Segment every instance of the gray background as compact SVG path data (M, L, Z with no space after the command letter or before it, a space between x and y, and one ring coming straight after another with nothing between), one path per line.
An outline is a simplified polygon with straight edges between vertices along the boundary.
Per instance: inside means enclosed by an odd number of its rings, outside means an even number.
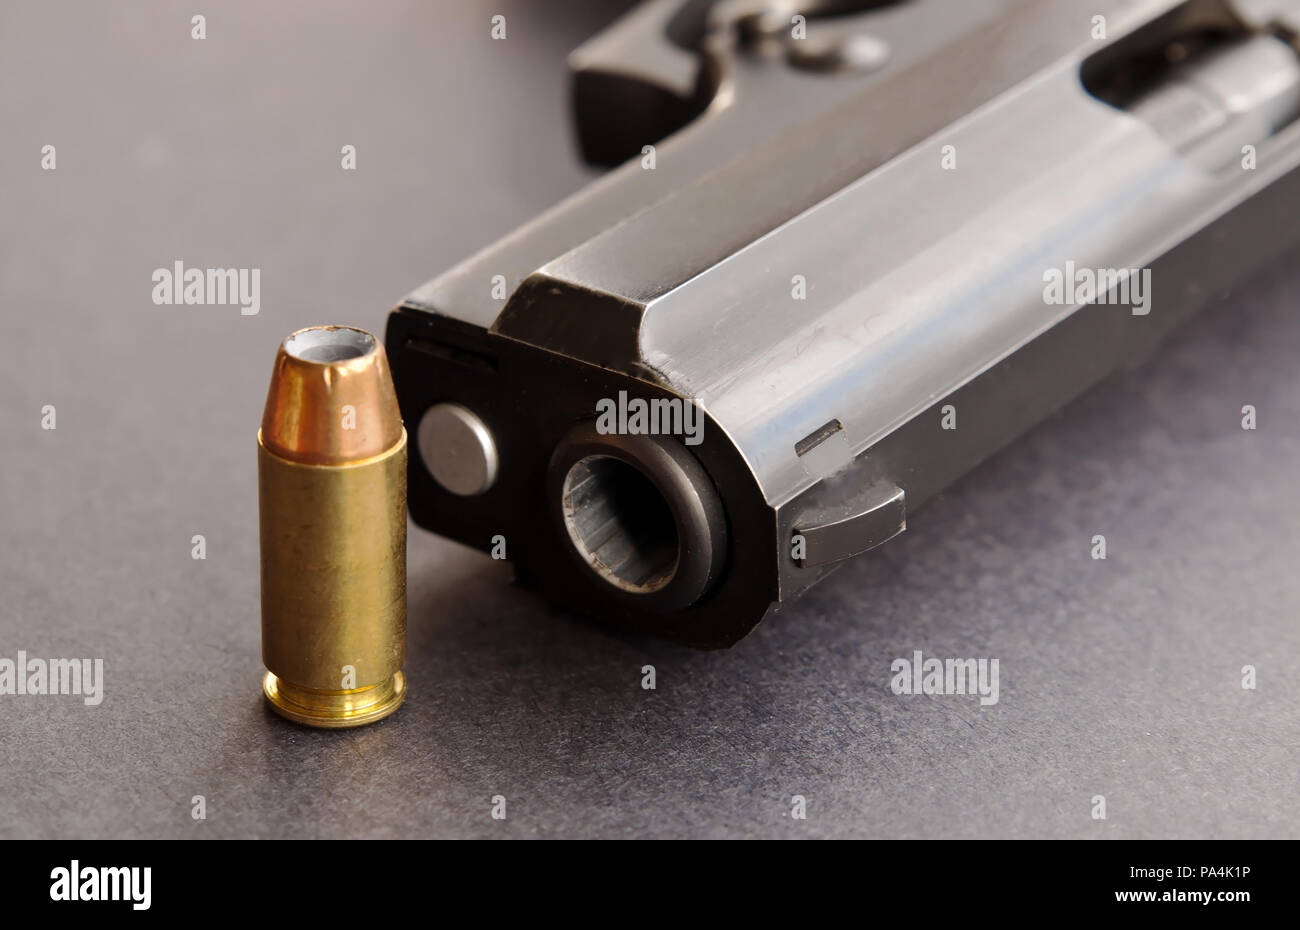
M1110 380L968 477L876 555L855 562L730 651L712 654L609 634L556 612L509 582L508 566L413 528L410 549L409 701L393 719L356 732L324 733L295 728L265 711L260 696L254 435L277 341L303 324L344 321L379 331L398 297L590 180L569 138L564 54L626 4L506 2L65 5L7 0L0 9L0 269L0 655L103 657L107 696L95 709L73 698L0 696L0 834L7 837L912 836L1298 836L1300 604L1300 391L1295 263L1275 266L1192 324L1144 369ZM890 661L913 652L1001 659L1001 703L981 710L973 697L897 697L888 690ZM152 305L150 272L179 259L191 266L262 268L262 310ZM488 16L508 15L508 41L488 39ZM339 169L342 145L357 145L358 171ZM1092 534L1107 535L1109 559L1089 558ZM1257 432L1239 428L1244 403L1259 408ZM193 12L207 15L207 40L190 40ZM642 665L657 666L658 691L639 688ZM792 794L808 797L808 820L790 819ZM42 145L57 145L57 171L40 170ZM1259 690L1242 690L1241 667L1258 666ZM42 405L57 405L57 430L40 429ZM1092 795L1106 795L1108 820L1090 818ZM489 818L495 794L508 797L508 820ZM207 560L190 559L194 533L207 536ZM207 821L190 819L195 794L207 797Z

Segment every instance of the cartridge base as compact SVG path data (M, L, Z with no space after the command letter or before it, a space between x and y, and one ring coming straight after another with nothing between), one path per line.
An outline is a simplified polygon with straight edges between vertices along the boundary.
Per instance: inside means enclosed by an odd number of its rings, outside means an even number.
M320 728L350 728L374 722L390 715L400 707L406 697L406 684L403 672L398 671L388 680L373 686L348 691L322 691L296 687L287 683L268 671L263 682L264 693L272 709L277 713L293 722Z

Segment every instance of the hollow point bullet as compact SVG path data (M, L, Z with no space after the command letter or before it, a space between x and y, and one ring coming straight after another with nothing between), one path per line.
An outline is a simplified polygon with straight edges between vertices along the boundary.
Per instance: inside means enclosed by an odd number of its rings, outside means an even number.
M277 353L258 440L264 694L275 712L298 723L329 728L360 726L390 715L404 700L407 441L384 349L374 335L350 327L322 326L299 330L284 340Z

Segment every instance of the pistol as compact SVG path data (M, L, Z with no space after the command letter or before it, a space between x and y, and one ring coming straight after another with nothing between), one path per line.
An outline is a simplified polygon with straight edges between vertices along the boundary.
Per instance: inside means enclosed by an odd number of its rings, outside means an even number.
M1300 3L1290 0L719 0L655 0L642 4L570 55L576 135L586 160L617 166L576 195L410 294L390 314L385 335L403 418L418 438L409 459L409 510L417 525L512 560L518 578L558 605L618 629L652 633L702 648L727 647L848 560L898 536L925 501L1113 370L1140 362L1183 320L1300 239L1293 212L1300 189Z

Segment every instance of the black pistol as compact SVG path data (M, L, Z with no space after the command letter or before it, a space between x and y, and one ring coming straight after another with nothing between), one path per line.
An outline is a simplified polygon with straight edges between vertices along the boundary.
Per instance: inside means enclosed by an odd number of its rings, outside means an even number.
M402 414L416 441L409 457L409 507L418 525L488 551L503 540L521 579L561 605L610 625L706 647L725 647L850 558L889 541L934 494L1113 370L1143 358L1181 321L1300 238L1292 211L1300 199L1300 3L1283 0L781 0L714 2L646 2L571 55L578 140L588 160L622 165L514 233L407 296L390 315L386 338Z

